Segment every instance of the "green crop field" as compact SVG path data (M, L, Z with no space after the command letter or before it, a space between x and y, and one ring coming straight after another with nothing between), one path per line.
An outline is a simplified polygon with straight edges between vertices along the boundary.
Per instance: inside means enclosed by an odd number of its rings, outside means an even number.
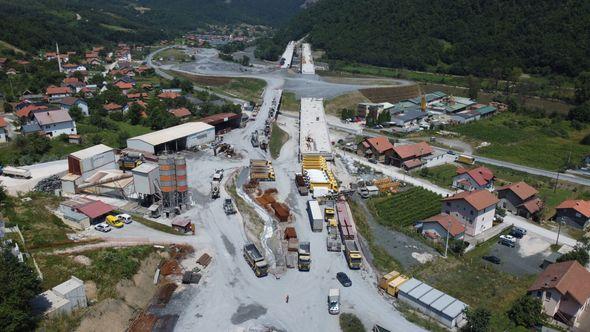
M568 121L553 120L548 118L537 119L512 113L503 113L488 119L479 121L460 126L453 127L452 130L461 134L468 140L476 145L480 142L490 142L489 146L476 150L474 154L549 170L557 170L564 166L569 157L573 163L579 163L585 155L590 154L590 146L578 143L584 136L590 133L590 126L579 130L574 129Z
M411 225L415 222L434 215L440 213L440 196L423 188L415 187L391 196L374 198L369 200L369 206L379 223L395 228L403 228Z

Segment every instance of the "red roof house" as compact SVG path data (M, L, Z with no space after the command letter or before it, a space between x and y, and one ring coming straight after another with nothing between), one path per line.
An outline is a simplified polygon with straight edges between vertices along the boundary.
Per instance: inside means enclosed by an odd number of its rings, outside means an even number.
M428 143L424 142L418 142L420 143L405 145L396 145L393 149L393 153L391 157L391 164L395 166L407 169L411 169L422 165L422 158L429 156L433 153L433 149Z
M495 217L495 213L496 205L499 201L497 197L487 190L477 190L472 192L464 191L442 199L442 212L454 216L463 223L466 229L466 235L475 236L491 228Z
M392 143L387 138L383 136L378 136L380 137L367 138L358 144L357 149L357 154L368 157L372 157L381 162L385 162L393 153L394 147Z
M190 110L184 107L180 107L182 108L171 109L167 111L179 119L181 119L186 118L190 116L191 116L191 114Z
M472 169L466 169L460 166L457 170L457 176L454 177L453 182L453 187L469 191L478 190L484 189L493 190L493 186L495 177L493 172L489 169L483 166Z
M559 204L556 208L556 213L554 218L557 222L561 222L575 228L584 229L590 225L590 201L580 200L567 200Z
M422 234L430 238L436 239L441 238L446 238L448 234L451 238L459 240L463 238L465 233L465 227L462 222L455 217L448 214L442 213L428 218L422 221L423 226L422 230Z
M500 205L507 210L511 212L527 218L535 216L543 207L543 203L537 195L538 191L534 188L526 183L521 181L522 182L513 183L496 189L499 198L501 202Z

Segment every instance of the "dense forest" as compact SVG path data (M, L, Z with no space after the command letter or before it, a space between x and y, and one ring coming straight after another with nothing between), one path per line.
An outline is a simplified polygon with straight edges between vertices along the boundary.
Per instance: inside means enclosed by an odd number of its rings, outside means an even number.
M175 37L180 33L195 29L209 23L244 23L274 25L282 24L298 12L305 0L234 0L230 1L220 0L179 0L175 1L159 0L108 0L96 1L74 0L0 0L0 40L25 50L35 52L39 49L50 48L57 42L65 49L78 49L85 45L109 42L150 42L164 38Z
M575 76L590 67L590 0L496 0L492 1L468 0L361 0L352 1L321 0L296 16L274 39L276 45L285 45L288 40L300 38L309 33L309 39L316 47L325 49L329 58L383 66L435 71L462 75L469 74L506 77L515 70L540 75L554 74Z

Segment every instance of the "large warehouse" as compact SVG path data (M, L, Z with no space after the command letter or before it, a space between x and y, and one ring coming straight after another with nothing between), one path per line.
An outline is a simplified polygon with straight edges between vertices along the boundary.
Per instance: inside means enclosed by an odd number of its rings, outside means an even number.
M159 154L165 151L174 152L192 148L201 145L211 143L215 138L215 127L201 122L190 122L183 124L128 139L127 144L128 148L134 150L143 151L154 154Z
M327 160L334 160L333 152L323 105L323 99L319 98L301 98L300 123L300 158L307 156L322 156Z

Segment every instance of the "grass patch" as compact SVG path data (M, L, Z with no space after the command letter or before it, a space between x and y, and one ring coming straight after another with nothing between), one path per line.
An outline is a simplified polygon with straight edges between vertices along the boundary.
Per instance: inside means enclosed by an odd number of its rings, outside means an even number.
M360 319L355 315L351 313L342 313L339 317L339 322L342 332L365 332L366 330Z
M277 159L279 157L282 146L288 141L289 137L288 133L283 130L275 121L272 125L271 135L269 143L269 148L271 155L273 159Z
M423 178L442 188L448 188L452 187L453 178L457 175L456 170L457 166L453 164L445 164L437 166L430 168L425 168L412 172L412 175L418 177Z
M448 332L448 330L440 326L436 321L431 318L428 318L418 313L413 310L407 305L399 301L396 308L408 321L424 328L429 331L436 332Z
M133 221L137 222L143 225L162 232L175 235L187 235L184 233L182 233L170 226L167 226L163 224L153 221L149 220L138 215L132 215L132 217Z
M350 93L344 94L328 100L325 105L325 110L327 114L331 114L339 116L342 109L356 109L358 104L361 103L370 102L370 100L358 91L355 91Z
M377 221L386 226L398 229L402 229L413 224L415 222L434 215L440 213L440 196L428 190L418 187L413 187L409 189L391 196L373 198L368 201L368 206L375 216Z
M158 53L156 57L159 58L157 59L161 58L166 62L185 62L190 60L190 56L186 54L183 50L175 48L168 48Z
M259 100L266 85L266 83L264 80L249 78L232 78L230 82L220 86L219 87L220 92L228 94L247 101L254 101ZM213 89L214 91L218 89Z
M300 111L300 100L297 99L295 94L291 92L283 92L281 100L281 104L280 107L281 111L285 111L298 112Z
M49 289L63 282L73 275L85 281L94 281L97 286L97 297L99 301L108 298L117 298L118 296L115 287L120 280L127 279L131 279L138 270L142 260L149 256L155 249L151 246L139 246L127 248L108 248L84 252L80 254L91 259L91 266L85 266L74 261L72 256L62 255L37 255L36 260L44 276L42 284L43 289Z
M557 170L564 166L571 152L571 161L576 163L590 153L590 147L579 143L584 136L590 133L590 126L578 131L572 128L569 121L553 121L547 118L536 119L523 115L506 112L488 119L469 123L465 125L453 127L453 130L461 134L476 145L484 141L491 143L491 145L477 150L476 154L520 164L550 170Z

